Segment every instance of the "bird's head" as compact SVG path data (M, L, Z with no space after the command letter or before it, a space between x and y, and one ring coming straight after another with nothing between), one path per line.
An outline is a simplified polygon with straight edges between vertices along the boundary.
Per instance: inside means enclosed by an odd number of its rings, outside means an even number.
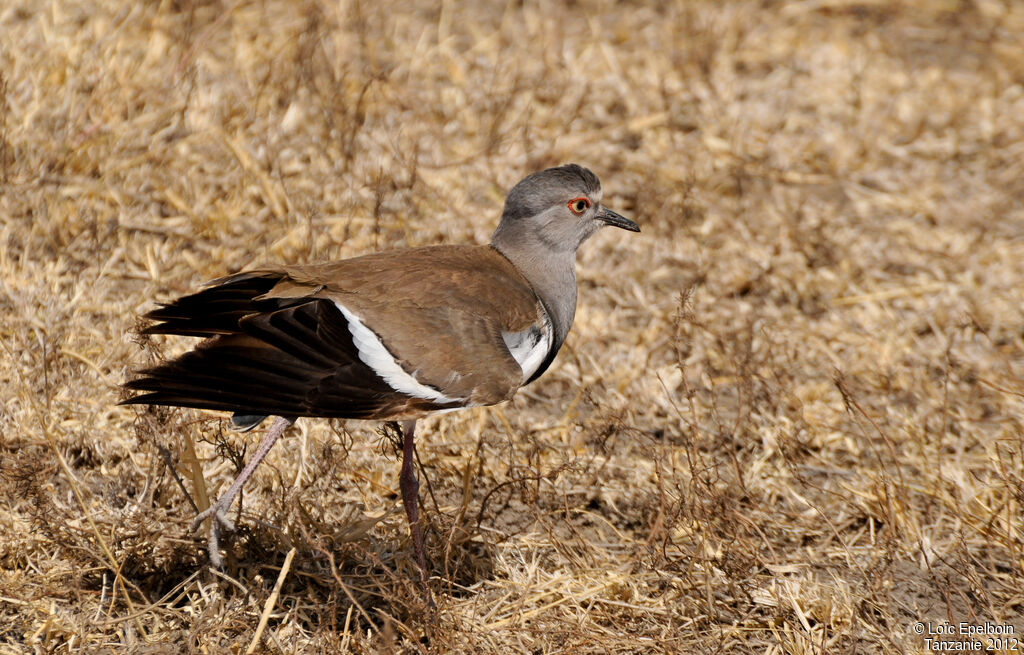
M588 238L603 226L608 225L635 232L641 231L636 223L603 206L601 185L596 175L588 169L575 164L568 164L531 174L514 186L507 195L502 218L492 241L501 250L503 242L513 247L520 243L540 244L554 252L574 252Z

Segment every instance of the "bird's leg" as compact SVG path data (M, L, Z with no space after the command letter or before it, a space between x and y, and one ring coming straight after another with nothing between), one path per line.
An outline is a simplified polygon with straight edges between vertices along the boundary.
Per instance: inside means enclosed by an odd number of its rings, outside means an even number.
M414 553L421 572L421 582L425 585L428 575L424 550L423 533L419 522L418 509L418 493L419 485L415 470L415 454L414 441L416 420L409 420L402 423L403 442L402 463L400 475L400 486L403 503L407 514L413 545Z
M210 564L218 569L223 565L219 550L220 529L223 528L229 532L234 530L234 525L227 516L227 512L244 485L286 429L294 423L294 419L277 417L267 431L252 457L224 494L211 506L197 515L192 522L191 530L195 531L206 517L211 519L208 547Z

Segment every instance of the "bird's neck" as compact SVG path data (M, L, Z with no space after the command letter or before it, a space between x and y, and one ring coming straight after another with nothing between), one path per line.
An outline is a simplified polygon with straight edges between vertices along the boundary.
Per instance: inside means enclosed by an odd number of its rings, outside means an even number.
M553 252L537 239L523 238L523 234L514 240L503 239L500 233L496 233L491 245L509 260L524 276L540 299L549 315L555 331L555 345L560 347L572 325L576 308L577 288L575 269L575 251Z

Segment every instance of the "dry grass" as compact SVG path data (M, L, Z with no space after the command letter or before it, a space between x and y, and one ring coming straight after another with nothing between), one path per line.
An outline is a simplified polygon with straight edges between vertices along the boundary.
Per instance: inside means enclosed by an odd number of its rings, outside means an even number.
M0 6L0 533L0 652L244 652L251 643L270 652L653 653L908 653L923 649L914 621L1007 622L1024 634L1024 5L1013 0L684 2L669 7L599 2L374 7L370 2L230 0L12 0ZM419 601L397 488L396 454L371 424L302 421L250 483L226 573L208 571L201 540L186 531L193 512L187 445L193 442L211 495L224 488L253 437L226 432L223 417L199 412L115 408L127 371L184 348L184 340L134 340L138 312L213 277L259 263L313 261L398 246L487 240L506 189L526 172L569 160L589 165L603 178L607 203L641 223L643 235L601 233L580 255L581 303L574 332L551 372L508 405L429 420L419 447L439 609L433 622Z

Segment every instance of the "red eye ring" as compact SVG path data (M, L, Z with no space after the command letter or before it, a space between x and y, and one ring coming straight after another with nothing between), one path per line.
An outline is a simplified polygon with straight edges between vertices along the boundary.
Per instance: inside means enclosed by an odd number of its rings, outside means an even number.
M582 215L585 211L591 207L591 203L589 199L585 197L578 197L569 201L568 204L569 209L576 215Z

